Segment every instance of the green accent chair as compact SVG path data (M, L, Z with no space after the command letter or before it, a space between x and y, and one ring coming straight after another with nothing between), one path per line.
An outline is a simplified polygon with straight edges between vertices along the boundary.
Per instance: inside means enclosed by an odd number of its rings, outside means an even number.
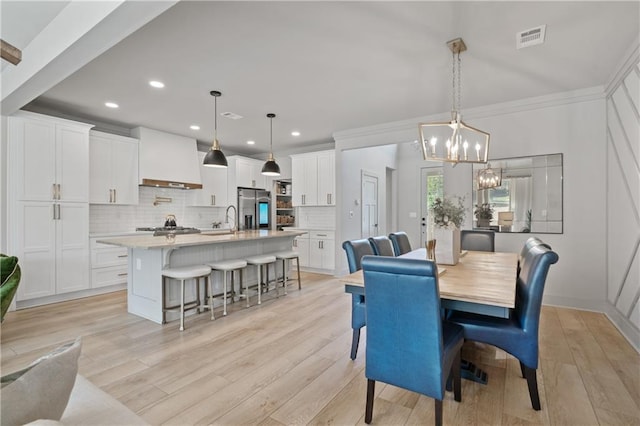
M0 290L0 303L1 311L0 322L4 320L5 315L16 293L21 277L21 271L18 262L18 258L14 256L7 256L3 254L0 254L0 275L1 279Z

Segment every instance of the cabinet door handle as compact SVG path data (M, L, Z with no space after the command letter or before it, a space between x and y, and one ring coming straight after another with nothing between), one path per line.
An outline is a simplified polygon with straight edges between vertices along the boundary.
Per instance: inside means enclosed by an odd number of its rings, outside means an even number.
M56 188L57 188L55 183L53 183L52 186L52 199L55 200L57 199L57 193Z
M113 203L113 190L111 189L109 189L109 203Z
M332 195L330 192L328 195L328 204L332 204Z
M120 277L122 276L126 276L129 274L125 273L120 273L116 275Z
M211 194L211 205L214 206L216 205L216 197L214 193L212 196Z
M54 220L58 219L56 217L56 206L54 203L52 206L52 219Z
M125 258L129 256L126 254L122 255L119 255L116 257L121 258Z
M113 203L117 203L117 194L116 189L113 189Z
M61 198L61 184L58 183L57 186L57 199L60 200Z
M60 204L54 204L54 220L60 220L61 218L61 213Z
M297 240L294 240L293 243L293 247L297 247Z
M302 203L303 205L306 204L306 196L304 193L302 196Z
M252 180L252 187L255 187L256 185L256 180Z

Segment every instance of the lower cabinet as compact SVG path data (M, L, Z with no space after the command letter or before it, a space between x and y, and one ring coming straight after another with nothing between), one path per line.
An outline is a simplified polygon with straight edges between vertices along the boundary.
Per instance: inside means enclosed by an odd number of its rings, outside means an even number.
M18 202L15 227L16 251L21 263L22 277L16 300L22 301L82 290L89 288L89 249L88 245L89 207L88 203L57 203L34 201Z
M127 248L108 245L97 243L97 238L91 238L90 246L91 248L91 288L97 288L127 283L127 263L128 259Z
M299 252L300 266L317 270L327 270L333 272L335 268L335 231L311 230L307 234L297 237L294 241L294 250Z

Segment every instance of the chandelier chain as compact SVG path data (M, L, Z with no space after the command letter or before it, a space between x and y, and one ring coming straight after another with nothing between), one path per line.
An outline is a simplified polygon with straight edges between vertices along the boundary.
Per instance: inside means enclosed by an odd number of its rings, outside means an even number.
M455 54L456 53L452 52L452 111L456 111L456 88L455 79L456 73L455 58Z
M457 56L457 89L458 87L457 94L457 103L456 110L459 114L460 110L461 98L461 63L460 54L458 51Z

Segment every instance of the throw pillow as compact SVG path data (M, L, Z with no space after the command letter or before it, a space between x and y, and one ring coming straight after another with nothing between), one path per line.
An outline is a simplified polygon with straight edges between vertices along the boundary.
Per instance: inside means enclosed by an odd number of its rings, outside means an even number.
M0 322L4 320L4 317L16 293L21 277L21 271L18 262L18 258L14 256L7 256L0 253Z
M40 358L24 369L1 378L0 403L1 401L0 421L1 425L22 425L40 419L60 420L66 407L75 382L78 366L78 360L81 350L81 339L77 338L74 342L67 344Z

